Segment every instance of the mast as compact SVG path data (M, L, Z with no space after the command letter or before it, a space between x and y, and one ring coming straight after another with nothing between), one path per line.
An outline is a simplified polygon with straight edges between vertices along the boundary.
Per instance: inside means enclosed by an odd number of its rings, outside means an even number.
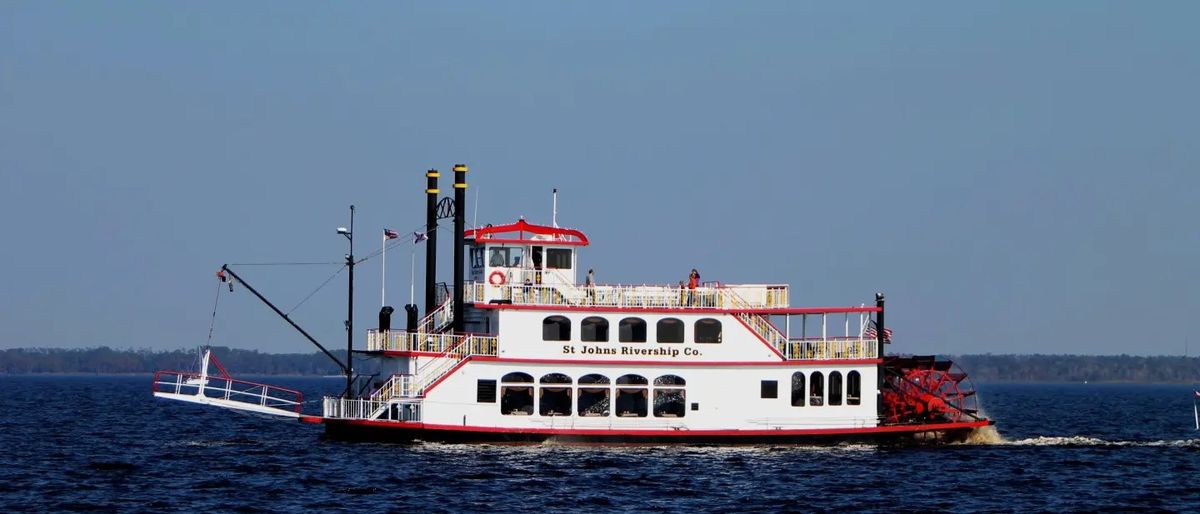
M454 288L452 292L454 296L453 303L453 333L459 333L463 331L465 272L464 273L465 219L466 191L467 187L466 176L469 168L464 164L455 164L453 170L455 175L454 181Z
M349 269L348 288L347 315L346 325L347 339L346 384L346 397L349 398L353 396L352 384L353 378L352 358L353 350L353 305L354 271L355 264L353 252L353 240L355 207L351 204L350 209L350 231L343 233L349 241L349 252L346 257L346 263Z

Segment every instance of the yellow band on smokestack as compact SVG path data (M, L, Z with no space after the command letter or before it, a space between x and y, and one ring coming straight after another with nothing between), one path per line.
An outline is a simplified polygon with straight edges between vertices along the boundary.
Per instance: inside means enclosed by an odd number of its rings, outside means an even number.
M438 189L427 189L426 192L428 194L436 194L440 193L440 190Z
M428 177L435 178L440 177L440 173L436 170L431 170L426 173L427 178Z
M468 166L464 164L457 164L453 166L453 171L458 172L464 172L464 173L469 171Z

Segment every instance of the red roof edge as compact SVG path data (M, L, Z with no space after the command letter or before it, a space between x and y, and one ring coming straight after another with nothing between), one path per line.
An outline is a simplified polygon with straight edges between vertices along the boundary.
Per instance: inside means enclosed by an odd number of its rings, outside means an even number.
M527 239L525 233L554 236L553 243L580 246L587 246L589 242L586 236L578 230L531 224L520 218L517 222L511 224L470 229L465 232L465 237L481 242L485 241L511 243L532 242L549 242L551 241ZM517 233L517 238L496 237L501 234Z

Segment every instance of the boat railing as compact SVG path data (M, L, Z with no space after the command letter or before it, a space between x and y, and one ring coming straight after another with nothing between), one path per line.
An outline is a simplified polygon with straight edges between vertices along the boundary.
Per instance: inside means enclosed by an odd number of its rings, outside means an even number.
M381 331L374 329L369 329L367 335L367 351L397 351L442 353L453 347L463 336L462 334L432 333L423 331L411 332L405 330L395 330Z
M707 284L694 288L665 285L636 285L614 284L583 286L568 283L522 284L507 283L498 285L476 282L467 284L464 288L464 300L473 303L503 302L518 305L561 306L587 306L621 308L704 309L767 309L788 307L788 285L733 285Z
M848 359L872 359L877 358L877 346L875 340L859 336L812 338L806 339L797 338L788 340L784 353L786 359L793 360L825 360Z
M300 413L304 405L303 394L299 391L258 383L218 376L179 371L158 371L154 373L152 389L156 393L199 396L233 402L291 411Z

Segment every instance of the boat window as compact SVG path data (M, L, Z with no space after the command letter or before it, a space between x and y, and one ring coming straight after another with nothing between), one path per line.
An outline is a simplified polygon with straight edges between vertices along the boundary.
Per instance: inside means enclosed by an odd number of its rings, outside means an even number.
M861 405L861 374L857 371L850 371L847 375L846 379L847 385L847 390L846 395L847 405Z
M579 387L578 392L578 414L582 417L608 417L610 412L610 398L609 379L602 375L590 374L582 377L578 380ZM587 387L589 386L604 386L602 387Z
M684 417L686 412L686 396L685 389L674 387L656 387L654 390L654 417Z
M615 413L619 417L647 417L647 389L643 387L629 388L631 387L619 387L616 391Z
M543 340L548 341L569 341L571 337L570 332L571 324L568 318L561 316L551 316L544 319L543 324Z
M631 375L623 375L617 379L616 384L621 385L647 385L648 383L647 379L642 376L629 374Z
M829 375L828 401L828 405L833 406L842 405L842 376L840 372L836 371L832 371Z
M546 267L552 269L571 269L571 249L557 249L551 248L546 250Z
M526 373L518 372L515 372L504 375L502 378L502 382L507 383L533 383L533 377Z
M543 376L540 380L540 384L572 384L572 379L568 376L561 373L552 373Z
M480 247L476 247L471 249L470 255L471 259L471 268L482 268L483 266L485 249Z
M656 386L682 386L686 385L685 381L681 377L673 375L664 375L655 379L654 384Z
M578 381L578 384L582 386L585 385L607 385L610 383L608 378L605 376L597 374L583 375Z
M656 333L657 342L662 343L682 343L684 340L684 326L683 322L675 318L663 318L657 322Z
M533 395L533 377L527 373L514 372L506 375L501 379L500 408L501 413L505 415L532 415L534 406Z
M631 318L622 319L619 323L619 342L647 342L647 325L645 321L639 318Z
M760 388L760 397L766 399L773 399L778 397L778 383L774 380L762 380Z
M508 260L508 248L491 248L490 253L489 266L494 267L506 267Z
M694 327L695 331L694 336L696 343L720 343L722 338L722 327L720 321L712 318L704 318L696 321Z
M813 372L810 378L809 399L809 404L812 406L822 406L824 403L824 383L823 374L820 372Z
M807 393L805 385L806 382L804 372L797 372L793 374L792 379L791 404L794 406L804 406Z
M608 335L608 322L605 318L599 317L587 317L581 321L581 340L584 342L607 342L609 338Z
M523 248L519 247L494 247L490 249L490 256L487 263L491 267L520 267L523 254Z
M496 396L497 384L496 380L484 380L482 379L477 381L477 403L496 403Z
M539 389L539 414L543 416L571 416L572 392L570 385L542 385Z

